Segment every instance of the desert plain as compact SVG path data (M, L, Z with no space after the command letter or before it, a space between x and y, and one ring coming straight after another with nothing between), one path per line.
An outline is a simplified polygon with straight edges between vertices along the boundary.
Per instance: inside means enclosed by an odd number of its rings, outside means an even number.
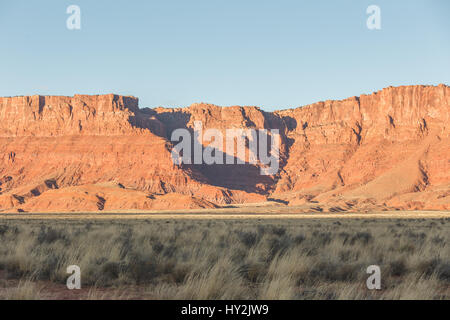
M391 212L304 214L286 213L279 216L269 212L250 213L241 209L240 213L199 212L195 213L151 213L51 214L32 214L19 217L9 214L0 220L0 299L450 299L450 214L446 212ZM69 290L66 286L68 265L80 266L82 286L80 290ZM369 265L378 265L381 271L381 290L368 290L366 283L368 276L366 270Z

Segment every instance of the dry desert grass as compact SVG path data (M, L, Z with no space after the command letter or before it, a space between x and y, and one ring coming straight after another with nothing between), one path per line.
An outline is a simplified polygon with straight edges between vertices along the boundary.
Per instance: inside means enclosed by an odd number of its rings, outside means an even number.
M0 222L0 298L7 299L259 299L450 299L450 273L449 218L425 219L318 219L314 218L294 219L254 219L203 219L71 220L8 219ZM75 294L65 288L67 266L76 264L81 268L83 289ZM366 268L373 264L381 266L382 289L373 291L366 289Z

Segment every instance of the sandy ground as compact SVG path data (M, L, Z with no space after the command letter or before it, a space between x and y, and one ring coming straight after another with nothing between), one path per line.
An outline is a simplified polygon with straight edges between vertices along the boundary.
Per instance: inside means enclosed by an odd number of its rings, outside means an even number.
M165 211L158 211L142 212L138 211L118 212L64 213L0 213L0 219L95 219L190 219L289 219L299 219L336 218L340 219L349 218L363 219L371 218L394 219L431 219L450 218L450 211L392 211L368 212L322 213L295 213L295 209L288 211L283 208L240 208L193 210Z

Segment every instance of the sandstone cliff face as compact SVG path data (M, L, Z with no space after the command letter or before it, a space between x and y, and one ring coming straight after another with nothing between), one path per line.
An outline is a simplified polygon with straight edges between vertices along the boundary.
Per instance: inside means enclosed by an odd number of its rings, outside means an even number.
M146 201L134 201L132 206L124 202L116 201L114 195L117 191L109 188L112 194L105 193L106 209L142 209L161 208L155 205L159 200L149 201L155 196L171 193L178 193L193 197L199 194L205 199L210 199L220 204L235 202L244 202L248 197L260 201L265 199L263 195L249 194L243 190L231 191L220 187L208 186L205 176L191 168L181 168L173 164L170 143L166 138L166 127L148 110L139 110L137 98L113 95L97 96L84 96L76 95L72 97L45 97L41 96L0 98L0 210L69 210L80 211L86 202L86 211L97 207L94 194L84 200L73 194L74 202L66 201L51 201L47 204L34 198L44 199L51 195L58 197L64 193L52 191L77 186L99 184L106 182L112 182L138 192L136 194L126 193L130 199L142 196L139 192L145 191L150 200ZM192 201L202 207L202 202ZM193 205L186 201L186 208ZM208 192L204 193L206 185Z
M450 132L449 127L450 87L421 86L389 87L373 94L337 101L326 101L298 108L268 113L256 107L222 107L206 104L194 104L187 108L167 109L139 109L137 98L113 95L64 97L42 96L0 98L0 211L81 211L86 210L206 208L235 203L264 202L267 198L297 206L298 210L337 211L371 209L450 209ZM213 128L225 133L227 129L278 129L280 133L280 171L272 176L260 175L260 163L233 165L174 165L171 158L171 134L175 129L184 128L192 130L196 121L201 121L204 130ZM221 151L226 153L226 143Z
M277 184L276 193L283 197L292 198L311 198L317 196L319 200L329 202L340 199L366 199L383 204L385 200L404 193L429 190L432 185L448 185L450 181L449 158L449 132L450 90L447 86L441 85L437 87L427 86L415 86L388 88L374 94L351 98L343 101L327 101L296 109L277 112L289 125L288 137L294 142L289 150L289 159ZM431 204L423 205L431 209Z

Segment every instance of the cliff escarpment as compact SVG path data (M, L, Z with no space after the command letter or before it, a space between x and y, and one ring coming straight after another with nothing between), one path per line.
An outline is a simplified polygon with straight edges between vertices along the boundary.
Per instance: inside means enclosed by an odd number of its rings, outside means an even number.
M139 108L137 98L114 95L37 96L0 98L0 211L89 211L137 209L144 210L208 208L247 203L261 203L292 206L299 211L409 210L424 209L449 210L450 206L450 87L443 85L390 87L375 93L338 101L325 101L294 109L266 112L257 107L222 107L202 103L183 108ZM174 130L182 128L192 131L199 121L204 129L215 129L225 134L228 129L278 129L280 136L278 173L270 175L260 175L261 162L251 163L245 157L242 164L174 164L171 155L173 144L171 137ZM217 147L219 152L228 153L225 144ZM206 146L209 141L192 141Z

